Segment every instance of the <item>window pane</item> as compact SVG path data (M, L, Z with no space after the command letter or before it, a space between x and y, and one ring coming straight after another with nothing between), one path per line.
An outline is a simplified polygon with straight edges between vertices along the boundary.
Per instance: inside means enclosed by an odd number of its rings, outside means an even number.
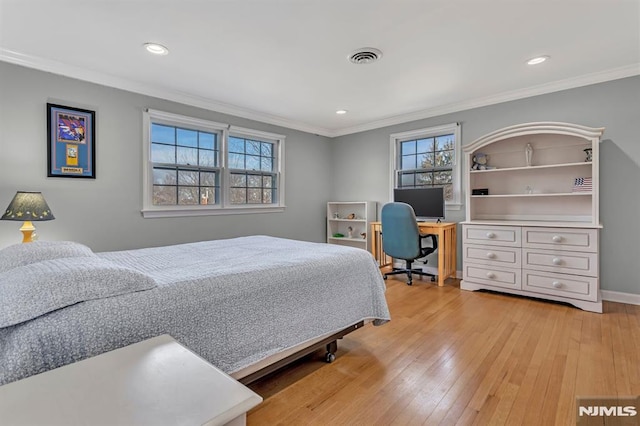
M177 164L192 165L196 166L198 159L198 150L193 148L177 147Z
M273 203L273 193L274 191L270 189L264 189L263 192L263 202L266 203L270 204Z
M417 167L416 164L416 155L407 155L402 157L402 164L401 168L404 169L414 169Z
M259 189L253 189L249 188L251 189L247 189L247 193L248 203L251 204L261 204L262 202L262 190L258 188Z
M262 182L261 176L257 175L249 175L248 178L248 187L253 187L253 188L257 187L261 187L261 180Z
M409 187L414 186L414 174L412 173L403 173L401 176L400 186L403 187Z
M200 185L205 186L216 186L216 173L214 172L201 172L200 175Z
M180 170L178 173L178 185L187 185L198 186L199 184L198 175L198 171L187 171Z
M264 171L272 171L273 169L273 163L271 158L262 157L261 160L261 170Z
M159 163L168 163L172 164L175 163L175 146L162 145L153 143L151 147L151 158L152 162Z
M246 153L252 155L260 155L261 151L260 147L261 143L257 141L250 140L246 140Z
M434 175L434 183L438 185L444 185L442 184L452 183L452 175L451 171L443 171L439 172L435 172Z
M238 154L230 153L228 159L229 157L229 168L234 169L244 169L245 167L244 162L245 156L242 154Z
M263 176L263 187L267 188L271 188L273 179L272 176Z
M230 136L229 139L229 152L241 153L245 153L244 143L244 139L239 138Z
M202 149L208 149L213 150L217 147L215 145L216 139L216 135L211 133L201 132L199 132L199 147Z
M433 151L434 138L429 138L427 139L421 139L417 141L417 153L424 153Z
M449 150L453 149L454 141L454 135L452 134L448 134L450 135L445 135L436 137L435 142L435 151L444 150Z
M231 204L246 204L246 191L248 191L244 188L231 188L230 193L230 200Z
M453 186L452 184L448 184L444 186L444 197L446 201L450 201L453 200Z
M175 144L175 127L161 125L159 124L151 124L151 142L154 142L170 144Z
M246 179L246 175L242 174L231 174L231 186L234 187L246 187L247 185Z
M269 143L262 143L261 146L261 155L267 157L273 157L273 144Z
M199 192L197 187L178 187L178 204L183 205L188 205L199 204L199 196L198 192Z
M205 205L212 204L216 204L218 201L216 197L215 187L201 187L200 190L200 204Z
M176 170L165 169L153 168L153 183L163 185L176 185Z
M431 173L417 173L416 176L416 186L429 186L433 185L433 174Z
M428 154L422 154L420 158L420 162L418 166L420 168L430 168L434 167L434 155L435 154L432 153Z
M260 170L260 157L247 155L246 158L246 170Z
M199 165L203 167L214 167L217 165L216 162L216 152L214 151L203 150L199 150Z
M415 154L416 152L416 142L417 141L414 140L410 141L406 141L401 143L401 155Z
M441 151L435 153L435 165L438 167L443 167L452 166L453 164L453 151Z
M177 201L176 194L177 186L168 186L154 185L153 190L152 201L154 205L175 205Z
M197 131L178 128L177 131L177 145L184 146L194 147L198 147L198 138Z

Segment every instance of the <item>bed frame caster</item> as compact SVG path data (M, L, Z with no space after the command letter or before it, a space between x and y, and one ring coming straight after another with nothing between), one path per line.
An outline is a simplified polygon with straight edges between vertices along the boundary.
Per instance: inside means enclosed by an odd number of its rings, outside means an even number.
M333 341L326 345L326 349L327 351L325 355L325 362L327 363L331 363L335 361L336 357L335 353L337 350L337 341Z

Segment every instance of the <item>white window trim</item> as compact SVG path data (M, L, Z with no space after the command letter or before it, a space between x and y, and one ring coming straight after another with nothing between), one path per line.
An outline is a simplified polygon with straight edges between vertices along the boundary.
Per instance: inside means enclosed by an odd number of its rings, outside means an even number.
M405 140L410 140L417 137L429 137L436 136L448 133L453 133L455 137L454 160L452 173L453 183L453 199L445 203L446 210L461 210L462 206L461 157L461 127L459 123L452 123L444 125L436 126L404 132L391 134L390 137L390 175L389 200L393 200L393 195L397 177L397 163L399 148L399 143Z
M156 110L148 109L143 112L143 206L141 213L144 218L179 217L265 213L283 212L286 206L284 202L284 145L286 136L277 134L259 131L201 119ZM151 159L150 134L152 120L157 123L164 122L169 125L181 124L193 129L220 133L220 155L219 162L222 196L220 205L166 206L153 205L152 200L153 165ZM277 150L278 204L264 205L232 205L228 204L229 189L226 159L227 138L231 132L235 135L253 137L276 143Z

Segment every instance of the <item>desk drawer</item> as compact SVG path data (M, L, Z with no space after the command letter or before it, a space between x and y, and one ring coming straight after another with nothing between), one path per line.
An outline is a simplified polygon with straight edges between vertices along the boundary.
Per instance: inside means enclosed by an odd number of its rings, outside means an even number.
M521 247L521 228L517 227L505 226L465 225L463 225L463 243L479 244L484 245L496 245L516 247Z
M589 252L597 252L598 242L598 229L566 228L548 228L526 227L522 229L522 247L565 250Z
M584 277L573 275L556 274L549 272L542 272L527 270L522 270L522 286L523 290L544 294L567 297L592 301L597 301L598 297L597 290L598 286L596 277Z
M466 263L463 268L463 279L470 282L474 282L494 286L515 289L521 289L521 269L516 269L504 268L492 266L485 266Z
M522 256L523 258L523 268L544 271L582 275L598 277L598 258L597 253L579 252L571 252L552 250L545 250L524 248Z
M477 263L485 265L502 266L514 268L520 268L521 264L521 248L512 247L486 246L477 245L465 244L463 248L463 262Z

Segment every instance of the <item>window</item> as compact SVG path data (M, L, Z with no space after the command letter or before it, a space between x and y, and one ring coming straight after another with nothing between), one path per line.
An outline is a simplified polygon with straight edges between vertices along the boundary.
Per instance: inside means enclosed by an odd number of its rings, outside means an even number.
M156 111L150 110L144 113L144 168L145 172L143 217L181 216L282 211L284 207L283 190L283 162L284 136Z
M406 132L391 135L392 177L391 195L395 188L443 187L447 208L459 211L461 204L461 187L460 168L458 157L460 134L460 125L452 124Z

